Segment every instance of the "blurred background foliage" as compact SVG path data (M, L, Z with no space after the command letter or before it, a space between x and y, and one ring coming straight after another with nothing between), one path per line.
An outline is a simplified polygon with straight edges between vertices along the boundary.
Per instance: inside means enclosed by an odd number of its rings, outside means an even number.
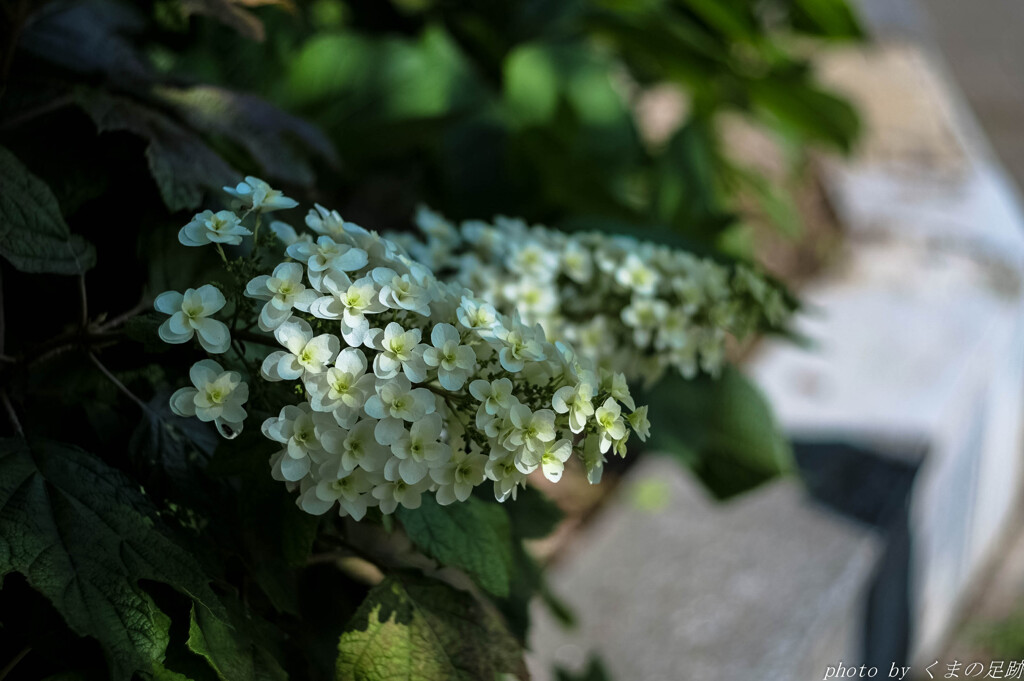
M783 145L794 171L810 144L848 151L857 136L858 119L848 103L817 84L807 54L818 39L847 40L861 37L857 21L842 0L588 0L497 2L410 0L319 0L260 9L266 36L260 43L222 24L189 22L174 3L158 5L160 25L179 36L149 50L153 61L168 74L249 90L312 122L328 135L343 161L331 196L357 218L365 216L387 226L403 226L416 202L425 202L457 220L507 214L568 229L599 226L617 231L665 229L704 245L736 245L727 233L744 224L737 197L745 192L778 227L796 234L799 219L790 196L722 147L722 117L734 114L767 131ZM660 102L674 120L651 120Z

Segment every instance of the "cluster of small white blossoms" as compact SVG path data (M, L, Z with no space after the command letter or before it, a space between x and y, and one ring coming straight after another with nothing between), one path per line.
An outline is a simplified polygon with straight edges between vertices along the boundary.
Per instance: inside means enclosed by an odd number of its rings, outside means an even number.
M415 219L424 239L405 234L396 238L415 259L470 289L501 311L517 310L527 324L541 323L549 338L569 341L583 354L594 359L600 368L624 373L631 379L654 383L669 367L690 378L701 370L715 375L724 363L727 336L743 337L763 324L779 325L792 311L782 291L745 265L728 266L683 251L628 237L593 232L568 234L500 216L491 224L474 220L457 226L431 210L420 207Z
M308 512L321 515L337 505L340 515L361 519L371 507L389 515L399 506L419 508L423 494L433 494L440 505L467 500L475 486L491 482L498 502L514 497L528 475L538 470L551 481L559 481L567 461L576 453L593 484L600 480L606 454L624 455L632 431L645 440L649 432L646 407L636 407L623 375L605 371L564 343L551 343L540 326L525 323L517 313L503 314L458 283L443 283L393 241L364 229L317 205L304 220L315 235L301 235L282 221L269 226L286 246L284 263L248 282L244 294L260 304L254 320L280 348L266 354L259 372L264 381L282 384L277 415L263 422L262 433L281 447L271 458L272 476L299 491L298 505ZM176 413L223 421L240 428L232 395L247 393L237 375L206 359L193 369L194 389L181 389L171 400ZM220 300L198 291L166 295L157 308L172 315L164 340L183 343L193 333L218 341L221 335L205 329ZM203 213L195 219L213 222Z

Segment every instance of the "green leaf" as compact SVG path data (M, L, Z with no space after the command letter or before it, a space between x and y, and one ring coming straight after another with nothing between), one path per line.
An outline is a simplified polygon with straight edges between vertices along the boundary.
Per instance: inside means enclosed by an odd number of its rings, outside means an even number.
M338 160L332 144L319 129L302 119L287 113L258 97L211 86L198 86L189 88L159 88L157 94L168 103L194 128L208 134L221 135L242 147L262 167L266 177L304 186L312 184L315 176L308 158L311 152L333 164L337 164Z
M391 575L371 590L341 637L335 677L338 681L388 681L399 678L409 681L474 681L495 679L497 674L510 674L525 679L527 674L519 645L493 611L467 593L453 588L441 582L409 574Z
M96 264L95 248L80 236L72 235L60 212L59 205L50 188L30 171L7 149L0 147L0 186L4 187L0 195L0 253L18 270L31 273L82 274Z
M778 426L764 397L738 370L727 366L719 378L703 376L689 381L674 373L663 377L654 389L636 399L649 405L653 449L665 451L682 459L717 497L726 498L746 491L793 468L792 452L788 443Z
M99 132L128 131L147 140L146 155L150 170L166 206L172 212L200 207L206 190L218 190L223 186L235 183L240 174L208 146L197 133L183 126L161 111L140 101L90 90L80 89L76 92L76 102L91 117Z
M845 153L850 151L860 132L860 121L856 111L849 102L816 87L798 75L782 74L750 82L749 88L751 101L758 112L774 120L782 130L796 137L824 142Z
M162 532L153 507L139 487L95 457L75 447L43 440L8 439L0 441L0 578L11 572L23 573L30 585L50 600L74 632L98 639L110 664L112 679L127 679L136 671L154 672L160 667L169 639L169 619L139 585L140 579L166 583L219 613L222 609L196 559Z
M256 645L238 628L219 618L202 605L192 607L187 645L190 650L206 659L222 681L283 681L287 679L287 675L270 653Z
M398 516L409 537L417 547L443 564L460 568L468 573L486 590L499 597L508 596L511 564L511 542L508 516L501 506L472 497L465 502L442 506L429 496L425 496L421 507L415 510L399 509Z
M545 47L540 45L523 45L516 48L503 62L504 74L504 101L519 123L528 125L546 123L554 114L559 100L559 80L553 57Z
M564 514L559 507L544 494L531 485L520 490L515 500L504 505L507 510L511 526L513 536L522 539L536 539L548 536L564 518Z

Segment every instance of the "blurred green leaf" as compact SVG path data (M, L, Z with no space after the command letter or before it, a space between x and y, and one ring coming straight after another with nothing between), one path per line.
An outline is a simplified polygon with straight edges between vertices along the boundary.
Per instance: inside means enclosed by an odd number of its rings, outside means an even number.
M703 376L688 381L675 374L667 374L654 388L636 399L649 405L652 437L651 447L677 457L692 469L710 491L719 498L727 498L746 491L781 474L791 472L794 466L790 447L761 392L735 368L727 367L718 378Z
M552 56L542 45L521 45L510 53L504 62L504 96L506 105L519 123L526 125L544 123L550 120L556 109L559 97L559 82Z
M60 212L59 206L49 187L33 174L7 149L0 147L0 184L5 189L0 196L0 252L16 268L24 272L66 274L83 274L96 263L96 254L93 246L77 235L72 235Z
M846 153L850 151L860 131L860 121L855 111L848 102L809 83L805 80L794 75L787 75L754 80L749 84L749 94L754 108L776 122L788 134L829 144Z
M205 659L221 681L286 681L288 676L271 654L257 645L241 631L241 626L233 625L215 616L206 607L193 605L190 616L188 648Z

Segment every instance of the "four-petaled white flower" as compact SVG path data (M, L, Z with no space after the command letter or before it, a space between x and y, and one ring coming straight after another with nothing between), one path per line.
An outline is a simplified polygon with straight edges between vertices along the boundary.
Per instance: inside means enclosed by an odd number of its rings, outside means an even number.
M252 210L264 213L297 207L298 202L285 196L281 191L273 189L269 184L258 178L251 176L247 176L244 181L233 187L223 187L224 191L242 201L244 205Z
M532 451L527 450L522 453L520 469L524 473L531 472L539 465L545 477L552 482L558 482L563 474L565 462L569 459L572 453L572 442L565 438L547 443L543 448Z
M382 471L391 455L390 449L376 441L374 434L374 422L370 420L362 420L347 432L341 429L327 431L322 438L322 444L327 451L340 456L340 471L347 472L360 468L370 472Z
M340 348L340 340L334 335L324 334L314 337L313 328L305 321L294 317L278 327L274 333L276 338L288 351L275 351L266 356L260 372L268 381L295 380L306 374L321 374L327 370L327 365L334 360Z
M303 283L303 268L299 263L285 262L275 267L272 275L260 275L248 282L245 293L247 297L268 301L263 307L258 318L259 328L264 331L272 331L289 319L293 308L303 312L309 311L311 304L320 296L315 290L307 288Z
M468 499L474 487L482 483L486 476L484 471L488 458L481 454L473 454L461 449L455 449L452 457L445 465L431 468L429 473L432 480L439 486L435 496L439 505L448 505L457 501L463 502Z
M315 411L332 412L341 426L348 428L354 424L366 399L374 393L375 377L366 373L367 361L362 351L356 348L346 348L341 350L334 362L334 366L321 373L305 376L305 385L310 397L311 406Z
M517 402L516 398L512 395L513 385L509 378L501 378L489 382L481 379L474 380L470 383L469 390L471 395L482 403L481 408L487 415L504 415Z
M385 478L389 480L401 480L411 485L424 479L431 468L442 464L451 457L451 449L449 445L439 441L444 426L440 414L434 413L412 424L411 428L392 443L391 448L395 458L389 461L384 470Z
M634 433L635 432L642 442L646 442L647 438L650 433L650 422L648 419L648 406L644 405L632 411L626 418Z
M379 501L379 507L382 513L387 514L393 513L399 504L408 509L418 509L422 503L422 494L430 487L430 480L426 478L417 483L411 484L402 480L386 481L376 486L370 494Z
M229 439L236 437L242 430L246 412L242 406L248 398L248 385L242 381L239 372L227 371L217 362L207 359L195 363L190 371L190 378L194 387L178 389L170 398L170 407L175 414L185 417L194 416L205 422L213 421L220 435Z
M621 407L615 399L608 397L602 406L597 408L595 415L599 437L600 450L603 454L615 443L621 440L626 435L626 429L621 414Z
M537 362L546 359L542 343L536 337L534 330L524 326L516 325L512 328L498 326L494 328L494 334L500 343L499 360L502 367L507 371L517 373L523 369L527 361Z
M425 388L412 388L409 380L405 376L399 375L391 379L379 381L376 387L376 394L370 397L364 406L367 415L375 419L383 419L389 417L410 422L414 422L435 411L436 407L435 395Z
M426 369L423 356L424 348L420 341L422 331L416 327L407 331L398 323L391 322L385 328L382 334L377 336L373 346L381 352L374 359L374 374L380 378L389 379L403 372L410 381L420 383L426 378Z
M545 443L554 440L556 436L554 412L548 409L544 409L533 412L527 405L517 404L510 409L509 420L511 424L505 445L507 448L509 444L531 451L543 449Z
M368 505L366 495L374 486L374 481L366 471L359 469L354 469L342 477L332 480L325 476L315 486L310 488L301 496L299 505L305 512L315 515L323 515L337 502L340 508L340 515L348 515L357 521L362 519L365 515ZM322 465L329 468L329 462Z
M499 322L498 315L493 305L481 302L468 297L463 297L460 306L457 311L457 317L461 325L468 330L474 331L482 338L486 340L493 338L493 329Z
M556 413L568 413L570 429L573 433L581 433L585 427L587 420L595 411L591 400L594 395L594 388L587 382L582 382L575 386L564 386L556 391L552 398L552 405Z
M328 272L321 281L322 287L328 295L317 298L310 307L310 312L315 316L322 319L341 320L342 335L349 346L358 346L364 344L369 332L369 322L364 315L380 313L387 308L378 300L378 290L370 276L363 277L353 282L344 272Z
M311 284L315 287L320 287L320 281L326 272L333 270L340 272L349 272L356 271L366 266L368 261L367 253L363 250L346 243L338 243L328 235L318 237L316 243L304 242L297 242L289 245L286 251L287 255L306 264Z
M196 247L212 243L220 243L230 245L240 245L244 236L248 236L252 234L250 230L241 225L240 219L234 212L225 210L217 212L207 210L195 215L192 220L179 230L179 242L186 246Z
M433 347L426 348L423 353L423 361L428 365L437 369L439 382L445 390L456 391L461 389L476 365L477 355L471 346L461 345L461 338L457 329L450 324L442 323L435 325L431 333L431 342Z
M154 301L155 310L171 316L158 328L158 335L165 342L173 344L185 343L190 340L197 334L200 344L208 353L217 354L225 352L230 344L230 335L227 324L208 317L223 308L226 301L221 291L209 283L197 289L187 289L184 294L174 291L168 291L161 294Z
M299 406L287 405L283 407L278 417L272 417L263 422L262 429L263 434L270 439L285 445L275 465L284 480L291 481L301 480L309 471L313 463L320 463L323 459L324 450L320 440L322 435L336 428L331 418L327 415L311 411L308 404L302 402Z
M392 309L403 309L418 313L425 316L429 316L430 291L421 281L417 281L412 274L398 274L393 269L380 267L373 270L372 275L373 280L380 286L379 299L381 303Z

